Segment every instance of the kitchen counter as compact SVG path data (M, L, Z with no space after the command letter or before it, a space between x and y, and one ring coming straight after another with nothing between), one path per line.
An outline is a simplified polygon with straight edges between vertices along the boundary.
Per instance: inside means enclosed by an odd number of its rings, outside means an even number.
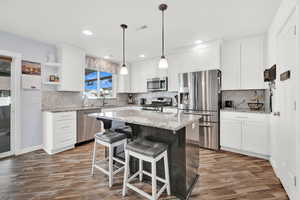
M224 108L226 109L221 109L222 112L235 112L250 113L265 114L269 114L272 112L265 111L263 110L259 111L261 110L255 111L257 110L243 109L238 109L228 108Z
M194 186L197 181L199 176L198 172L199 164L199 147L192 142L194 140L199 141L199 121L202 117L199 115L191 115L178 112L177 109L171 109L165 112L159 112L143 110L138 106L129 107L109 109L102 109L102 112L89 114L88 116L99 120L118 121L122 121L132 128L132 132L131 136L133 140L140 139L145 139L166 144L168 147L168 156L170 179L171 195L175 196L180 199L186 199L190 196ZM130 163L130 173L133 174L139 170L139 161L133 158ZM164 177L164 169L163 162L157 162L157 175L160 177ZM144 163L142 168L146 171L151 171L151 166ZM150 181L150 178L145 176L145 180Z
M82 106L66 107L61 107L47 108L43 108L42 111L49 112L60 112L77 111L81 110L98 109L108 109L122 107L129 107L129 105L106 105L105 107L99 106Z
M95 113L89 115L90 117L101 118L110 120L114 120L121 121L129 123L142 125L175 131L176 131L184 127L193 123L194 122L198 122L202 117L199 115L188 115L181 112L177 113L165 113L150 111L126 108L118 109L106 110L105 112Z

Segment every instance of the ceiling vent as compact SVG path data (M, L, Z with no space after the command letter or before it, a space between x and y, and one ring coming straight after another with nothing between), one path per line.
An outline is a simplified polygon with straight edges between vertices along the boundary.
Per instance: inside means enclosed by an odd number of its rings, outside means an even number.
M139 27L135 30L138 31L139 31L147 29L149 27L147 25L143 25Z

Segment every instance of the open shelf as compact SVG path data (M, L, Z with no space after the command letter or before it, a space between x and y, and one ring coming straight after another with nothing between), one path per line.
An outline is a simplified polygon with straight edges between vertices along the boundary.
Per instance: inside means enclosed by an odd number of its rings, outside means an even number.
M59 85L61 83L59 82L51 82L47 81L49 82L45 82L42 84L49 85Z
M63 65L61 63L49 62L44 64L46 65L44 66L51 67L60 67Z

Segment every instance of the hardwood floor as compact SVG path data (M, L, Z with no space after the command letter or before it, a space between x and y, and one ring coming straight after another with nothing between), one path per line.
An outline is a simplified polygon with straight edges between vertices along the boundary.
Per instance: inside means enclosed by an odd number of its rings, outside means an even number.
M97 170L93 178L90 174L91 162L92 143L90 143L75 148L75 149L51 156L40 150L12 158L8 158L0 161L0 200L41 200L52 199L93 200L97 199L102 200L118 200L122 199L131 200L136 200L143 199L140 195L130 190L128 197L122 198L122 172L117 177L113 187L109 190L107 177ZM200 150L200 178L198 183L194 189L191 199L196 200L283 200L287 200L288 198L280 183L276 177L270 165L267 161L237 154L225 152L218 153L207 150ZM100 157L104 155L104 150L99 149L98 156ZM145 188L149 191L149 186Z

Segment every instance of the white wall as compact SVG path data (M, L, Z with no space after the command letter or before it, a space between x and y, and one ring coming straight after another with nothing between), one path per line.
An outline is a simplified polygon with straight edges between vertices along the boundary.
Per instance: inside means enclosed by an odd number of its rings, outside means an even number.
M41 103L41 91L32 91L30 90L26 91L22 90L21 93L21 120L22 118L21 127L21 152L32 147L42 145L42 126ZM40 42L25 38L12 34L4 32L0 32L0 49L14 52L22 54L22 59L35 62L42 63L46 61L46 58L49 53L55 54L56 50L55 46L46 44Z

